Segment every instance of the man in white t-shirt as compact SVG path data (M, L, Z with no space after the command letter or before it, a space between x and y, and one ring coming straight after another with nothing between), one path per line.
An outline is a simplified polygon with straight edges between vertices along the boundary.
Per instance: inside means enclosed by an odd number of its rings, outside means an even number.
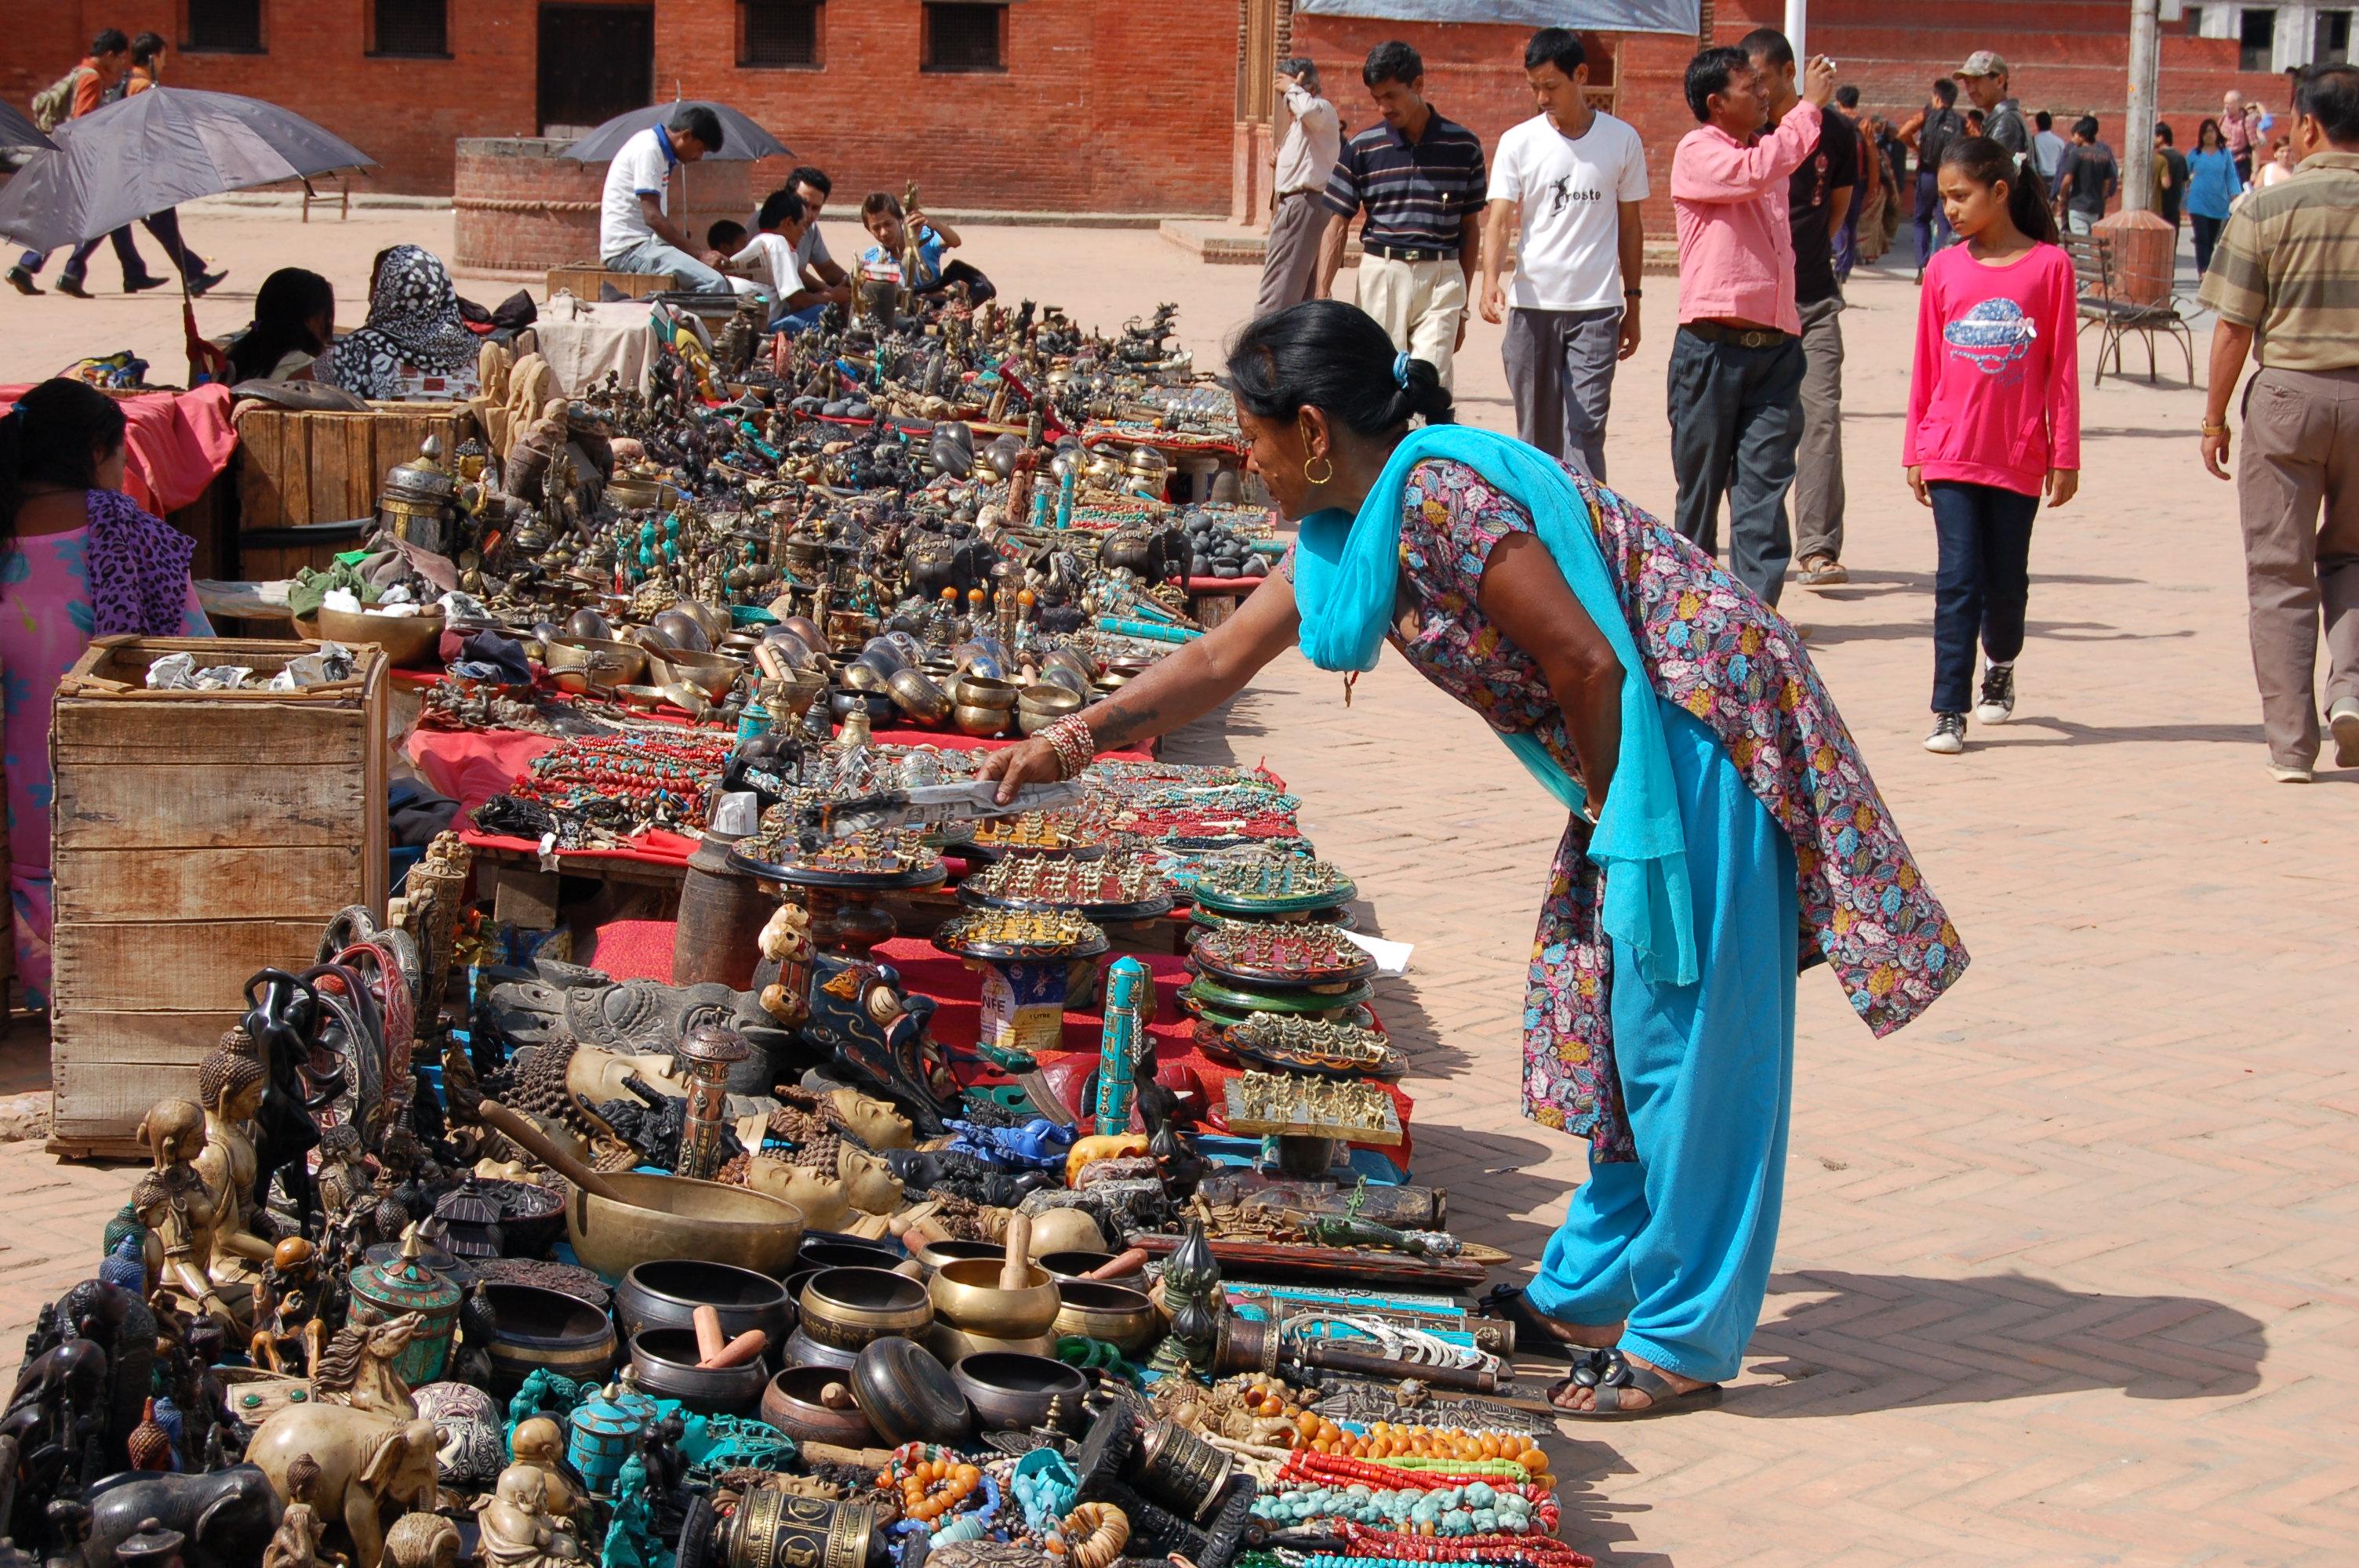
M1580 38L1568 29L1550 27L1533 34L1525 54L1527 78L1541 113L1505 132L1492 161L1479 310L1487 321L1506 323L1503 356L1523 439L1603 482L1605 429L1615 363L1633 355L1639 341L1642 232L1638 205L1648 193L1644 145L1631 125L1589 106L1583 94L1589 73ZM1518 223L1513 283L1504 291L1500 276L1511 225Z
M805 225L793 249L797 289L783 301L772 322L773 330L799 332L816 324L828 305L845 305L852 296L848 274L832 256L821 232L819 219L832 193L832 180L825 172L812 166L799 166L789 174L787 189L802 201Z
M766 297L776 316L779 306L803 289L798 252L809 230L806 206L791 189L781 188L764 200L756 215L756 232L729 260L729 267L738 279L751 279Z
M678 105L666 124L644 128L625 141L610 164L603 190L600 237L601 263L610 270L644 274L673 273L681 288L702 293L728 293L731 288L720 271L729 258L691 240L668 215L669 178L675 165L698 161L723 146L723 130L713 110L699 103Z

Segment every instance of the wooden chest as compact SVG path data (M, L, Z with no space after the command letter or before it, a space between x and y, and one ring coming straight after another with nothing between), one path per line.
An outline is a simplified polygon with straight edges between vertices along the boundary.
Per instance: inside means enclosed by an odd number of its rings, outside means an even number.
M95 641L60 683L53 712L52 1152L138 1156L134 1130L158 1098L195 1098L196 1070L221 1033L243 1015L245 982L261 968L308 969L327 921L346 906L364 903L382 917L386 895L386 662L375 644L361 647L354 678L294 692L148 692L143 684L147 665L167 653L196 652L201 663L240 663L269 675L314 647L304 643L116 637Z
M479 433L471 406L458 403L376 403L365 413L289 409L248 401L234 417L241 448L237 462L241 532L374 516L385 476L393 468L415 459L428 436L441 436L445 467L452 465L461 444ZM325 566L309 553L282 563L275 547L267 558L240 559L238 575L255 579L285 577L300 565Z

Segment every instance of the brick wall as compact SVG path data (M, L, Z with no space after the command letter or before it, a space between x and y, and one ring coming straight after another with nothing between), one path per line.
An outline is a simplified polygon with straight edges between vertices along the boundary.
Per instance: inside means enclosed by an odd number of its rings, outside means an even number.
M757 118L802 158L829 168L842 196L918 179L927 201L944 208L1221 213L1229 208L1233 80L1236 56L1234 0L1022 0L1009 7L1005 72L954 76L920 72L921 0L829 0L822 23L824 65L812 70L738 69L736 0L655 0L657 92L724 100ZM366 0L265 0L265 55L173 54L168 82L261 96L315 119L380 160L369 189L439 194L452 190L457 138L535 135L538 6L529 0L451 0L449 60L373 59L366 55ZM100 26L180 37L179 0L60 0L55 5L18 7L0 67L0 92L20 105L72 63ZM755 171L763 189L783 168Z

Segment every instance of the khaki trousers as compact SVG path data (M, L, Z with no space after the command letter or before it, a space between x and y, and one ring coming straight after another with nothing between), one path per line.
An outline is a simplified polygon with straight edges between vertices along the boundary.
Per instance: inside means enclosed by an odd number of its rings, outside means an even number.
M2251 377L2245 393L2238 492L2246 554L2249 632L2267 741L2273 762L2288 766L2310 767L2320 751L2321 725L2313 682L2321 612L2328 654L2327 705L2359 697L2359 368L2318 373L2263 368Z
M1434 365L1444 388L1452 385L1453 356L1468 298L1460 259L1408 262L1364 254L1358 268L1358 306L1381 325L1396 346Z

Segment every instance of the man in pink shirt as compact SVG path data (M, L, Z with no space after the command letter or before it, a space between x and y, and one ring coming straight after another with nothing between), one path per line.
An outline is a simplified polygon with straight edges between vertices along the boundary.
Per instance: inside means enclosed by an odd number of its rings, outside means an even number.
M1723 46L1700 51L1686 70L1686 95L1701 126L1681 140L1673 157L1671 186L1680 252L1680 324L1669 355L1669 391L1679 531L1714 553L1723 493L1729 498L1731 570L1767 604L1777 605L1793 546L1783 504L1794 477L1804 367L1788 207L1788 178L1818 144L1823 109L1834 93L1834 67L1821 57L1809 62L1800 98L1765 139L1770 93L1744 49Z

